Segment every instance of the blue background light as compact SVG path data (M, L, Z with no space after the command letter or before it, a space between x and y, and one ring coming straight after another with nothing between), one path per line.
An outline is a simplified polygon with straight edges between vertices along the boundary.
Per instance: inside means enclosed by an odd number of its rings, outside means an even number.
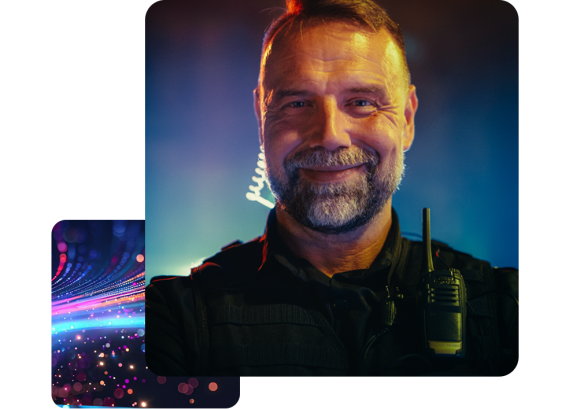
M246 1L224 0L216 2L158 2L151 7L146 17L146 207L148 263L146 282L156 275L188 274L191 265L219 251L222 246L237 239L247 241L262 234L269 209L244 197L255 173L259 144L252 95L258 77L262 37L267 25L280 14L266 9L284 5L284 1ZM420 102L416 120L416 136L411 150L406 153L406 176L393 200L404 233L421 234L421 209L428 206L432 212L432 236L453 247L499 266L518 266L518 21L514 9L506 2L477 2L412 0L407 2L378 1L404 30L409 66Z

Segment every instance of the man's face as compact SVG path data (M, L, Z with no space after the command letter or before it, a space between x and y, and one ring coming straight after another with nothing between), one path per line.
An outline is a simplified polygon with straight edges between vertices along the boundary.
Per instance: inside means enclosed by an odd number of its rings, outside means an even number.
M278 204L300 223L314 230L330 234L344 233L366 224L382 210L399 185L403 171L403 151L408 149L413 139L414 129L414 116L417 106L414 86L408 86L400 53L389 33L383 30L376 34L349 24L338 22L305 28L292 27L286 35L279 34L263 56L261 80L255 108L260 121L260 130L266 157L268 180Z

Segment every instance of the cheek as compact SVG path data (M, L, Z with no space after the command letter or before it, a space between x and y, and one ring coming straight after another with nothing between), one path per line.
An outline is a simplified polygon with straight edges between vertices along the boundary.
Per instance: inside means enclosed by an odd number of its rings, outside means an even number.
M274 164L277 162L283 165L284 160L287 156L295 151L303 142L303 131L287 122L282 121L266 127L264 141L264 147L266 151L266 155L270 155L273 160Z
M280 175L284 175L284 162L286 158L294 149L297 144L295 144L293 138L292 140L285 135L280 134L276 138L272 135L265 138L264 146L266 158L268 165L271 169L271 172Z
M359 130L359 134L354 137L375 150L380 156L382 162L386 161L388 157L394 156L400 147L400 140L399 133L397 132L393 123L389 123L386 118L369 118L360 125Z
M265 129L266 134L271 136L274 139L282 143L292 143L301 138L302 135L306 135L311 126L311 117L306 113L304 114L288 115L282 114L279 116L275 116L266 120Z

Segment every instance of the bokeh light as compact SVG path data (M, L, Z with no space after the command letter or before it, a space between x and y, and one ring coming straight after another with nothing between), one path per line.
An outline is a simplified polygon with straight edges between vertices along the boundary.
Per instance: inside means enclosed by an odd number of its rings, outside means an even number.
M56 224L52 236L52 354L51 358L52 378L51 395L58 407L97 406L137 407L142 405L163 408L180 408L186 406L185 395L193 394L199 381L191 377L160 377L148 370L144 354L146 339L144 316L145 263L137 261L144 250L144 221L126 221L119 223L108 221L66 221ZM230 407L236 402L239 390L239 378L223 378L225 393L215 398L202 396L197 401L207 407ZM71 240L66 251L76 246L76 254L71 257L64 253L63 240ZM83 240L85 258L82 254L79 240Z
M133 402L127 401L124 388L132 386L135 393L134 383L143 385L145 380L123 378L123 387L114 379L121 378L127 370L124 359L131 357L132 364L139 361L131 349L136 349L142 362L142 370L147 371L142 348L145 342L144 317L144 263L137 262L137 256L144 252L144 219L96 220L83 220L61 220L53 225L51 234L51 396L55 404L110 406L117 400L130 406Z
M114 392L114 397L117 399L122 399L124 397L125 393L123 389L121 388L116 388Z
M191 378L188 380L188 384L192 386L193 388L197 388L199 384L198 380L195 378Z

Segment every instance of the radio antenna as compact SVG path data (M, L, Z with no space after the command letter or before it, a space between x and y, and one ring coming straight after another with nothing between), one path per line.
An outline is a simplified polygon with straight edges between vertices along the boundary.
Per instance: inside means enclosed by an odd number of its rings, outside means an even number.
M430 221L430 208L423 208L422 212L423 220L423 242L425 249L423 262L425 266L427 264L428 272L432 272L434 270L433 266L432 257L431 244Z

